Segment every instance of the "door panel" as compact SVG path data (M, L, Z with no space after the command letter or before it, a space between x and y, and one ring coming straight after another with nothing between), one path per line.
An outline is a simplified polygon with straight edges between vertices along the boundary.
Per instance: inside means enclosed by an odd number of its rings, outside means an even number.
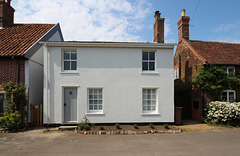
M77 121L77 88L64 88L64 121L66 122L73 121Z

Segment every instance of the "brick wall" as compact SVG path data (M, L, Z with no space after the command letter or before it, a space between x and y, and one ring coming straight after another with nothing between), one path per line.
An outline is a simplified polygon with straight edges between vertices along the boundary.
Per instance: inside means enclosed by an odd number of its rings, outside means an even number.
M193 53L191 51L184 42L180 42L177 48L176 52L174 56L174 68L178 68L182 70L178 72L182 74L178 76L184 82L188 81L191 77L196 75L201 67L202 67L203 62ZM191 95L191 109L192 119L195 120L201 121L202 119L202 111L203 113L202 106L202 97L201 93L193 91L189 91ZM179 68L179 55L181 56L181 68ZM198 107L194 106L194 101L196 104L196 100L198 104Z
M20 74L19 72L20 76L19 79L20 83L25 83L25 60L15 60L17 61L9 60L0 60L0 84L6 83L10 81L16 82L17 80L17 63L21 64L20 65Z

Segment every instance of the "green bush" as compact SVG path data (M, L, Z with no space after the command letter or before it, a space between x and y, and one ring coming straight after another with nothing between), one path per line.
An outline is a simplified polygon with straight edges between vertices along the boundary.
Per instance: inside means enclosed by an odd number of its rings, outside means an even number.
M169 125L168 124L164 124L164 128L167 129L169 129Z
M120 125L117 123L116 122L115 127L118 129L120 129Z
M138 129L138 125L136 124L133 125L135 129Z
M84 130L84 123L82 122L80 124L79 122L77 126L79 130Z
M155 126L151 123L150 122L149 127L153 129L154 127Z
M104 127L103 126L99 126L100 131L101 130L104 130Z
M84 123L84 129L86 130L90 130L90 126L86 123L85 125Z
M24 126L21 115L17 110L15 113L11 113L11 114L4 113L4 117L0 117L0 123L2 129L3 127L4 131L15 132L16 132L20 130L20 129L24 127Z

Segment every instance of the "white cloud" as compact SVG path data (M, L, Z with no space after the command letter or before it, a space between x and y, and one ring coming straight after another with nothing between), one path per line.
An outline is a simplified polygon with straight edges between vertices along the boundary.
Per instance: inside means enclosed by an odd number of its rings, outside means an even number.
M147 28L144 24L144 21L148 15L153 13L151 4L145 0L136 0L132 1L124 0L50 0L23 0L19 1L17 0L11 2L15 10L15 23L60 23L65 40L93 40L116 41L143 41L144 39L139 36L138 32L143 30ZM170 29L168 24L165 24L166 28L165 27L166 35L165 36L169 33Z
M219 32L223 31L224 32L228 32L239 27L240 25L240 21L239 21L235 23L223 24L222 24L218 26L214 29L215 32Z

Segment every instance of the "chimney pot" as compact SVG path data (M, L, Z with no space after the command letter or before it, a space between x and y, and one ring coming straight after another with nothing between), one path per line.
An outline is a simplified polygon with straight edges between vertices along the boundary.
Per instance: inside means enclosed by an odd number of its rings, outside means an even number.
M160 18L161 13L158 11L156 11L155 14L154 18L155 17L156 18Z
M185 9L182 9L181 12L181 16L185 16Z

